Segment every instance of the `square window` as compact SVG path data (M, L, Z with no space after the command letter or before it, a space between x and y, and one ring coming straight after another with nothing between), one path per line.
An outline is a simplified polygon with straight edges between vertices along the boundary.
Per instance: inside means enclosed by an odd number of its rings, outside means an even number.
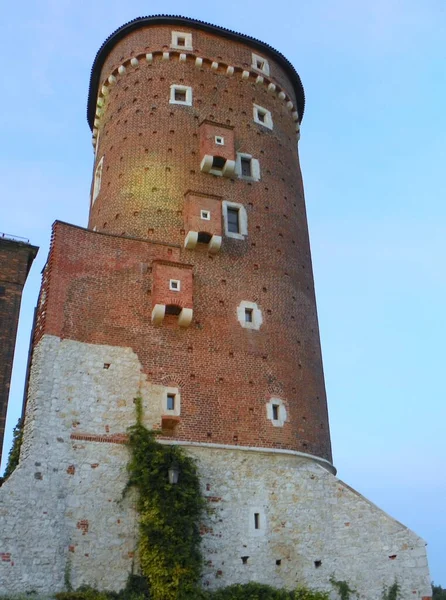
M226 159L222 157L214 156L213 159L212 165L212 169L222 170L224 168L226 161Z
M186 91L182 89L175 89L174 96L175 100L178 102L186 102Z
M193 50L192 43L192 34L190 33L180 32L176 31L172 31L171 47L180 49Z
M251 308L245 308L245 322L250 323L254 322L253 321L253 309Z
M272 407L272 417L274 421L280 420L279 419L279 405L273 404Z
M180 291L180 281L178 280L173 280L171 279L169 283L169 289L172 291Z
M170 86L170 104L181 104L191 106L192 104L192 88L188 86L174 84Z
M167 396L166 409L169 410L175 410L175 394L168 393Z
M267 75L270 73L268 61L263 57L255 54L253 52L252 57L252 67L257 70L262 72Z
M218 145L224 145L224 137L220 136L215 136L215 143Z
M227 207L227 228L229 232L234 233L240 233L239 220L239 209L235 208Z
M253 106L253 114L254 122L258 123L270 129L273 129L273 123L271 113L270 111L255 104Z
M241 159L241 175L244 177L251 177L252 173L251 164L251 159L243 157Z
M202 220L210 220L210 211L205 210L201 210L200 212L200 216Z

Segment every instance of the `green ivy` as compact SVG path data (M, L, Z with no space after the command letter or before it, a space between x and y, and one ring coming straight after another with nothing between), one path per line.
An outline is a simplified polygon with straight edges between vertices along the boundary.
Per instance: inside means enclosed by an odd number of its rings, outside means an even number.
M23 439L23 423L22 419L19 419L13 431L13 439L12 446L9 453L8 458L7 464L3 476L3 482L9 477L19 464L20 452L21 447Z
M342 580L335 580L334 577L330 577L330 582L337 591L341 600L349 600L352 594L357 595L357 590L351 589L349 585L346 581Z
M398 600L399 597L400 599L400 587L396 580L390 587L384 586L383 592L382 595L382 600Z
M137 424L130 428L128 445L131 451L131 457L128 465L129 477L128 487L134 487L138 490L139 534L139 556L142 573L148 579L152 600L182 600L188 598L197 598L197 587L201 573L202 561L200 546L199 522L204 506L195 462L179 446L163 445L156 441L154 432L147 430L142 423L142 400L135 397ZM168 469L174 462L178 465L180 473L179 483L175 485L168 482Z

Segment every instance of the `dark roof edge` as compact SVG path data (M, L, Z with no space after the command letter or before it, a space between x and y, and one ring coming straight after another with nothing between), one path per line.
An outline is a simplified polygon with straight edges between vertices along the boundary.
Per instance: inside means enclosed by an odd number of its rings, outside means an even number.
M106 58L116 43L133 31L150 24L177 24L193 26L209 32L219 34L229 39L246 42L253 47L271 55L285 71L292 81L296 95L299 120L302 120L305 106L305 98L303 86L300 77L293 66L286 57L271 46L255 38L198 20L186 17L170 15L156 15L148 17L138 17L123 25L112 33L104 42L97 53L92 66L90 80L87 109L87 120L92 130L95 116L100 73Z

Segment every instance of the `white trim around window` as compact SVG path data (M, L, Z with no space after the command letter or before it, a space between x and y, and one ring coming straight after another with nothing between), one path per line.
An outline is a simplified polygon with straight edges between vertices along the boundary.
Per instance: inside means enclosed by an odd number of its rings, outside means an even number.
M192 106L192 87L188 86L173 84L170 87L170 101L169 99L170 104L176 104L183 105ZM177 92L184 94L184 99L177 99L178 97Z

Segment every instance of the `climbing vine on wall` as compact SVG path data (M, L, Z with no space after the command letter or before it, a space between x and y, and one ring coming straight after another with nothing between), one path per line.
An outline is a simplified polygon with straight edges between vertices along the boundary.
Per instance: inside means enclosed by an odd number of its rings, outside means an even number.
M23 438L23 423L22 419L19 419L13 431L13 440L11 449L9 453L8 458L7 464L4 472L3 479L6 480L12 473L18 465Z
M131 457L128 465L129 477L128 487L136 487L138 491L139 531L139 554L142 573L148 579L153 600L179 600L194 598L201 572L202 558L200 547L199 521L204 505L195 463L179 446L163 445L156 441L154 432L147 430L142 423L142 401L139 396L135 400L137 416L136 424L129 429L129 445L131 452ZM179 466L179 484L170 484L168 480L168 470L175 463Z

